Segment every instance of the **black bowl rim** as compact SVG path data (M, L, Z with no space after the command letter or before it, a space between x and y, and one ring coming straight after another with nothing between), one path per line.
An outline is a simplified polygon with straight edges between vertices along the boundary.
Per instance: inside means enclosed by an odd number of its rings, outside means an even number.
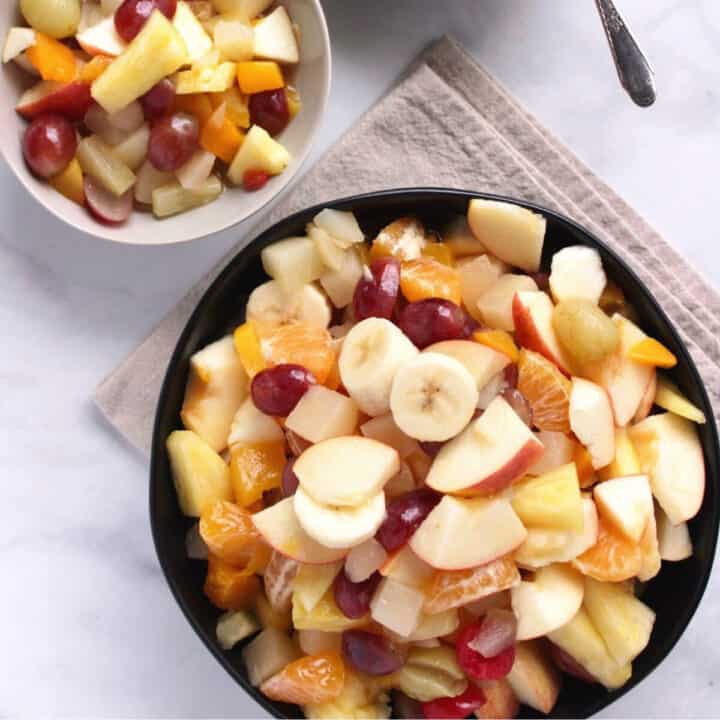
M717 429L712 406L700 374L682 338L655 297L626 261L605 243L581 225L560 213L542 206L513 197L476 191L428 186L390 189L346 196L301 209L281 219L248 242L227 264L206 289L184 327L169 361L158 400L152 438L149 486L151 527L156 553L166 581L177 603L191 626L210 652L241 687L274 718L289 717L279 712L277 706L231 666L220 646L209 638L186 604L160 550L160 535L162 531L158 524L153 491L157 467L165 454L165 437L160 437L161 411L166 403L170 380L178 364L189 334L202 315L210 296L219 288L238 262L257 245L275 232L278 225L291 223L301 216L314 214L325 208L343 206L381 199L395 199L400 203L435 196L452 196L470 199L477 198L507 202L522 206L565 224L578 233L591 245L596 245L613 258L647 297L661 321L665 325L681 352L680 362L687 364L693 382L698 389L712 444L715 448L719 447ZM687 606L674 632L656 642L661 650L657 661L640 676L634 674L624 686L607 694L587 708L586 718L603 709L624 695L650 675L663 662L682 636L695 613L706 590L714 561L720 524L720 509L717 505L706 510L714 515L714 536L711 543L710 561L705 568L696 593Z

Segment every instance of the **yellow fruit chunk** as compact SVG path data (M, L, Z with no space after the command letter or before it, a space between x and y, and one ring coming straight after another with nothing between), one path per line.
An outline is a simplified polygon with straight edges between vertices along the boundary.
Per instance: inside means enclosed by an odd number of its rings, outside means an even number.
M259 372L265 369L266 365L259 340L253 322L246 322L235 330L233 337L235 349L242 365L248 375L251 379Z
M188 113L194 115L202 127L209 119L213 113L213 107L208 95L204 93L195 93L197 94L176 95L174 103L174 110Z
M242 185L246 170L261 170L270 175L277 175L284 171L291 159L290 153L265 130L254 124L249 130L228 171L228 180L235 185Z
M332 589L329 589L310 611L305 608L297 593L293 592L292 609L293 624L296 630L318 630L328 632L338 632L369 624L369 615L354 619L349 618L343 614L335 602Z
M85 199L83 185L83 174L78 158L74 158L63 171L47 180L50 185L64 196L82 206L85 204Z
M226 610L240 610L252 606L255 597L260 590L260 583L258 578L251 569L239 569L210 554L208 558L208 569L203 592L216 607Z
M66 45L59 41L40 32L35 32L35 44L26 51L27 58L38 71L43 79L67 84L75 79L77 72L77 60L71 49Z
M642 470L635 450L626 427L615 428L615 456L612 462L608 465L598 470L598 474L601 480L606 480L626 476L641 474Z
M328 652L301 658L289 664L279 673L266 680L260 687L261 692L272 700L298 704L326 702L340 696L345 682L345 668L341 656L337 653Z
M629 349L628 356L635 361L647 365L664 368L673 368L677 363L677 357L658 341L650 337L646 337L634 345Z
M289 115L291 120L299 113L302 107L302 103L298 92L293 86L286 86L286 98L288 106Z
M409 302L413 302L431 298L444 298L458 305L461 301L461 291L460 276L457 270L441 263L430 257L421 257L416 259L403 262L401 266L401 275L400 282L402 293Z
M389 695L378 684L384 678L365 676L346 666L345 673L345 681L342 691L339 696L330 701L322 703L310 703L303 706L304 716L310 720L337 720L341 718L345 720L379 720L390 717Z
M246 129L250 127L250 119L247 98L239 91L238 87L234 86L221 93L212 93L208 96L213 109L217 109L220 105L224 103L226 108L226 117L239 128Z
M263 444L251 445L237 444L232 447L230 461L230 479L236 502L242 507L247 507L261 498L263 493L274 488L280 487L283 469L286 462L283 444Z
M472 340L504 354L514 363L518 361L520 355L519 350L512 337L508 332L501 330L481 330L473 332Z
M176 77L176 91L177 95L201 93L213 93L226 91L234 85L236 74L235 63L225 62L216 66L206 67L196 67L178 73Z
M580 488L585 489L594 485L598 478L592 463L592 458L588 450L580 443L576 443L573 452L573 461L576 466Z
M112 58L101 55L97 55L84 65L79 74L79 79L81 82L90 83L94 82L109 66L112 62Z
M242 92L246 94L251 94L283 88L285 84L282 71L277 63L272 61L246 61L237 63L237 78L239 87Z
M658 376L656 393L654 402L658 406L675 414L700 424L704 424L706 420L704 413L687 399L675 385L664 377Z
M263 627L271 627L283 631L287 631L291 628L292 620L290 608L286 610L277 610L273 608L264 593L259 593L255 598L253 609L255 614Z
M434 259L442 264L452 267L454 266L454 255L452 249L447 244L439 242L428 242L422 249L422 255Z

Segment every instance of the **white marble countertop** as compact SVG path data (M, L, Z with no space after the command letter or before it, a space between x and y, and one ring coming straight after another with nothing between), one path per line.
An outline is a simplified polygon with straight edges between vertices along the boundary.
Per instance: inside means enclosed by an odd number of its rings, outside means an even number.
M246 717L263 715L212 659L180 613L164 583L152 546L148 521L146 463L103 424L90 399L95 385L129 352L199 276L233 243L237 229L192 245L149 248L118 246L73 235L27 196L4 165L0 169L0 317L4 350L0 364L1 442L6 530L0 543L1 589L0 716ZM635 109L619 88L592 0L326 0L334 51L334 82L329 112L314 154L316 159L387 87L425 43L447 31L453 34L550 128L719 286L720 270L717 224L720 117L720 4L715 0L617 0L656 69L659 100L650 110ZM720 709L720 581L717 571L702 605L680 643L654 675L604 713L604 717L718 717Z

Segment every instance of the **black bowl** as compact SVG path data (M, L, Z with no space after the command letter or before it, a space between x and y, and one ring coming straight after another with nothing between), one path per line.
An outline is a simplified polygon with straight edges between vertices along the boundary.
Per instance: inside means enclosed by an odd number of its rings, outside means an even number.
M328 203L296 213L273 226L238 253L206 292L184 329L170 362L159 400L153 440L150 476L150 510L153 535L159 560L173 594L189 622L222 666L263 708L276 717L299 717L299 708L270 701L248 683L239 647L224 653L215 640L215 625L219 613L202 594L205 563L187 559L183 540L192 520L183 516L179 510L164 443L170 432L181 427L180 414L191 355L203 346L229 332L244 320L244 308L250 291L267 279L260 263L260 251L269 244L286 237L304 233L305 226L320 209L327 207L354 211L369 238L392 219L404 214L416 214L430 227L440 227L451 216L466 211L468 200L474 197L509 200L479 193L436 189L410 189L367 194ZM632 270L614 253L580 226L550 211L523 202L511 201L542 213L548 219L542 266L546 269L551 254L567 245L586 244L600 251L606 271L637 309L644 329L670 349L680 361L671 373L675 382L705 414L708 422L698 428L705 456L707 484L702 510L690 525L695 554L685 562L664 564L660 575L649 584L642 599L658 614L649 646L634 662L632 679L622 688L612 692L568 678L551 717L560 718L586 717L600 711L640 682L663 660L680 637L696 609L707 584L714 555L720 515L720 501L715 479L718 475L719 449L713 411L697 370L685 346L660 306ZM528 717L539 716L529 711Z

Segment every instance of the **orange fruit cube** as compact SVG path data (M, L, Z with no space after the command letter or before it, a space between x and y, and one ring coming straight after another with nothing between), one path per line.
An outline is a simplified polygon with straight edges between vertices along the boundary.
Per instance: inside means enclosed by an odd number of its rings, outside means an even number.
M286 462L283 444L278 443L250 445L239 444L232 446L230 458L230 478L236 502L243 508L250 506L261 498L264 492L281 486L282 473Z
M268 361L269 366L290 363L301 365L312 373L319 384L325 384L337 359L330 334L323 328L300 323L294 323L264 330L258 329L262 334L264 356Z
M229 164L232 162L245 136L228 117L226 110L226 104L222 103L213 113L201 129L200 142L202 148Z
M81 206L85 205L85 200L82 169L77 158L73 158L66 168L58 174L48 179L48 183L56 190L69 199Z
M209 93L209 98L213 108L215 111L223 102L226 106L226 117L239 128L247 129L250 125L249 109L247 99L240 91L238 87L232 87L227 90L219 93Z
M224 610L240 610L252 606L255 598L261 589L260 581L253 571L248 569L239 569L225 562L212 554L208 555L208 569L204 587L204 593L215 606Z
M246 61L237 63L237 77L240 90L245 94L251 94L283 88L285 83L281 68L275 61Z
M80 81L90 84L102 74L112 62L112 58L101 55L97 55L91 59L88 63L84 65L80 72L79 77Z
M39 72L43 80L64 83L72 82L76 77L78 69L78 62L73 52L68 46L57 40L42 33L35 31L35 44L26 51L27 57L30 62Z
M266 365L257 333L253 322L247 322L238 327L235 331L233 336L235 349L242 365L248 375L251 379L259 372L265 369Z
M637 362L647 365L664 368L672 368L677 364L677 360L676 356L657 340L647 337L637 343L630 348L628 353L628 357Z
M302 704L327 702L339 696L345 684L345 668L342 658L338 653L330 652L301 658L289 664L281 671L264 682L259 689L269 699L289 703Z
M452 250L447 244L440 242L429 242L422 248L422 255L433 259L445 265L452 267L454 266L454 255Z
M188 113L194 115L202 128L213 114L213 107L207 94L203 93L195 93L189 94L176 95L174 103L174 107L175 111Z
M402 262L400 282L402 293L409 302L413 302L429 298L443 298L449 300L458 305L462 302L460 273L453 268L443 264L430 257L421 257L416 259Z
M635 577L641 570L643 562L643 553L640 545L625 538L599 514L599 531L597 543L574 560L572 564L583 574L602 582L621 582Z
M520 351L518 363L518 390L526 397L532 409L534 425L541 430L556 431L566 433L570 433L569 412L569 403L571 383L560 371L557 366L538 353L524 349Z
M510 358L511 362L516 363L520 355L519 350L512 337L507 331L501 330L478 330L473 333L472 338L477 342L504 354Z

